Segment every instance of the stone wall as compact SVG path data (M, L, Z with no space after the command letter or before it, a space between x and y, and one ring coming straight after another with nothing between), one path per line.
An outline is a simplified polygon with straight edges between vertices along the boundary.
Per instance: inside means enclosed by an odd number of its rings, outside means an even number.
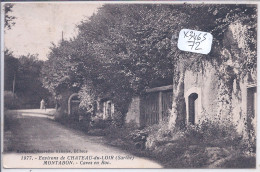
M198 115L195 119L195 123L199 123L202 120L206 118L212 118L215 116L213 115L217 113L217 91L218 93L217 87L218 81L216 76L216 72L212 67L209 63L205 69L204 73L200 72L195 73L195 72L187 70L185 73L184 84L184 91L186 107L186 120L188 120L188 108L189 104L188 97L193 93L197 93L198 95Z
M248 89L255 88L256 79L254 79L249 83L247 82L247 78L237 81L236 79L233 83L233 90L231 103L232 109L230 114L224 113L219 112L227 110L223 105L222 107L217 94L221 91L219 87L220 82L216 74L216 70L209 64L207 64L204 69L204 73L200 72L194 72L187 70L185 73L184 85L184 89L186 108L186 122L188 121L189 109L189 101L188 97L193 93L198 93L198 102L196 110L198 111L197 115L195 118L195 123L200 123L204 120L207 120L219 122L224 122L228 118L236 128L240 134L248 134L248 130L256 130L256 117L253 115L249 116L248 111L248 103L250 104L252 102L248 102Z
M140 98L138 97L133 97L133 98L129 107L128 110L125 121L127 124L131 123L135 123L139 128L140 124Z
M256 89L256 73L251 76L250 82L247 76L242 80L233 80L233 89L231 101L230 105L231 107L231 111L224 105L220 102L222 101L219 95L223 90L221 90L221 85L222 83L217 76L217 72L213 66L208 62L204 67L203 72L196 72L189 70L185 71L184 84L184 92L186 109L185 119L187 124L189 120L189 110L190 106L196 105L196 114L194 123L198 124L206 120L210 121L215 122L223 123L227 121L235 126L237 130L240 134L247 135L253 131L253 134L255 134L256 128L256 114L251 114L247 111L252 107L247 107L253 103L256 108L256 98L249 98L250 89ZM140 126L140 97L134 97L129 107L128 112L126 116L126 123L130 123L133 122ZM189 96L193 96L195 92L198 96L195 103L191 105L189 102ZM254 97L256 97L256 93L254 93ZM226 94L224 91L224 97Z

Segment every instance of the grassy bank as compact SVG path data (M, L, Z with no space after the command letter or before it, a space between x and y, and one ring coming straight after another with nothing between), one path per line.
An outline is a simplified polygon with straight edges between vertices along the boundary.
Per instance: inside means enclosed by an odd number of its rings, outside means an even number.
M4 145L4 152L9 152L14 151L13 148L14 146L12 145L16 144L15 137L15 128L20 126L18 125L20 125L17 119L18 114L15 113L7 110L5 111L4 112L4 142L3 147Z
M157 125L141 130L136 130L131 127L124 127L119 129L114 127L109 127L102 130L90 130L88 133L92 135L103 135L107 141L107 144L120 148L140 157L146 157L154 160L160 163L166 168L255 168L256 164L256 159L255 152L250 151L252 146L238 134L236 133L235 129L228 127L224 128L210 123L211 124L206 124L200 127L196 126L191 126L182 131L176 131L172 132L166 129L164 124ZM144 148L134 141L133 136L144 135L144 133L147 135Z
M136 156L143 157L157 161L166 168L256 168L255 144L250 143L237 133L234 127L216 124L208 122L201 125L189 126L183 130L177 130L171 131L167 129L167 124L164 123L148 127L142 130L138 130L134 125L130 125L119 128L112 125L101 128L96 128L69 118L60 120L59 122L71 128L77 129L85 132L86 134L96 136L102 136L106 139L106 144L125 150Z

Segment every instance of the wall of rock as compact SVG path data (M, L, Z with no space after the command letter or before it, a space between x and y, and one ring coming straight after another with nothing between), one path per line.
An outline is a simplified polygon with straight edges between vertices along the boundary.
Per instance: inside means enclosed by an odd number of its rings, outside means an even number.
M135 124L139 127L140 125L140 98L138 97L133 97L133 98L129 106L125 121L128 124L134 123Z

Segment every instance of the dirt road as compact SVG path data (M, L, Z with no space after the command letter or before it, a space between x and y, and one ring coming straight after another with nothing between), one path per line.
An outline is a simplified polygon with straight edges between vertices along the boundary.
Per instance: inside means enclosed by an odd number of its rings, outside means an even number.
M5 143L4 147L6 155L19 152L23 152L36 150L40 152L49 151L54 151L55 153L58 151L65 153L79 153L97 155L118 155L126 157L134 156L128 153L117 148L106 145L104 140L102 137L92 136L87 135L80 131L71 129L64 126L60 124L49 118L45 118L43 114L31 112L26 112L25 114L17 116L16 120L13 124L9 124L10 130L6 132L4 137ZM131 163L138 164L142 163L141 167L149 168L150 167L161 168L160 165L152 161L142 158L135 157ZM121 163L113 165L118 165L119 168ZM131 167L130 163L127 167Z

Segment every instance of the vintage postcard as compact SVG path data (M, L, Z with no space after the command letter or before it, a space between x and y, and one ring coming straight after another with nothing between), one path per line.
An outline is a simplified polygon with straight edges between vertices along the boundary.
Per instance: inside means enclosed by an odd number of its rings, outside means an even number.
M208 169L258 169L260 164L256 162L257 148L256 144L257 134L257 30L258 8L257 3L176 2L28 2L1 2L2 28L1 85L2 105L2 165L4 169L15 168L157 168L184 169L189 168Z

